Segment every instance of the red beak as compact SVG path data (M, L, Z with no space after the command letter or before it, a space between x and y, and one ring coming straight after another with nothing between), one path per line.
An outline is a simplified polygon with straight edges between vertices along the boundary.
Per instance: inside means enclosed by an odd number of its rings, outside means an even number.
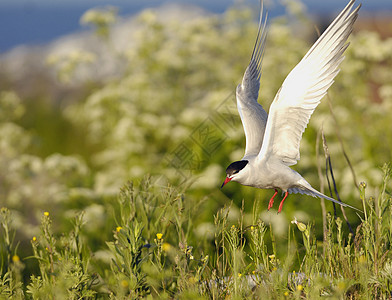
M224 185L225 185L232 180L232 178L226 177L225 181L224 182L221 187L222 189Z

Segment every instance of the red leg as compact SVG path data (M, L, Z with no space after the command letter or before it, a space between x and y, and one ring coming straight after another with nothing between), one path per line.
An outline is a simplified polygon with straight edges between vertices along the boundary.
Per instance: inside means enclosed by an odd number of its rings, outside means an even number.
M268 209L269 211L272 207L274 202L274 198L277 194L278 193L277 189L275 189L275 193L274 194L270 200L269 202Z
M286 191L285 195L281 202L279 206L278 212L279 214L282 210L283 206L283 204L288 195L288 191Z

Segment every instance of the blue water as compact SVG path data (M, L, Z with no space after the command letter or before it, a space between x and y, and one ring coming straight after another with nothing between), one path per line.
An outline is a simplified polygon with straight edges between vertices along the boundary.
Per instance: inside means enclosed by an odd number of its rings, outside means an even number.
M110 1L98 0L69 0L61 2L58 0L0 0L0 53L19 45L34 44L44 44L60 36L84 29L79 23L80 16L88 9L94 7L111 5L119 8L119 14L123 16L135 14L145 8L159 6L168 1L156 0L138 0L124 1L114 0ZM333 0L325 1L305 0L304 2L307 6L309 11L315 13L329 13L336 12L345 6L347 0ZM175 2L188 3L192 3L214 13L221 13L238 1L232 0L184 0ZM389 11L392 15L392 0L364 0L362 11ZM279 5L275 5L269 8L269 13L271 17L284 13L284 9ZM251 5L256 5L258 0L244 0Z

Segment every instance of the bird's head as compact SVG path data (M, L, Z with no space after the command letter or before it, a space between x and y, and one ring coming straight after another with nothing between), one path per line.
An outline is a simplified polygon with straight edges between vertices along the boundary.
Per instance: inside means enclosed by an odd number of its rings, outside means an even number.
M227 167L226 172L227 176L224 182L221 187L221 188L229 182L233 180L234 181L241 183L241 178L243 175L245 167L248 165L248 160L240 160L242 161L237 161L232 163Z

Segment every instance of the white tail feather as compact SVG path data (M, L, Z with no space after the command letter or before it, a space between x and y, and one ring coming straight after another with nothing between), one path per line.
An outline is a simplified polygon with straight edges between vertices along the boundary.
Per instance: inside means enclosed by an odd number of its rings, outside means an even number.
M289 188L288 191L290 193L298 194L297 193L309 195L314 197L323 198L330 201L342 206L350 208L363 213L362 211L358 209L343 202L341 202L325 195L320 192L319 192L313 188L310 185L306 187L296 188Z

